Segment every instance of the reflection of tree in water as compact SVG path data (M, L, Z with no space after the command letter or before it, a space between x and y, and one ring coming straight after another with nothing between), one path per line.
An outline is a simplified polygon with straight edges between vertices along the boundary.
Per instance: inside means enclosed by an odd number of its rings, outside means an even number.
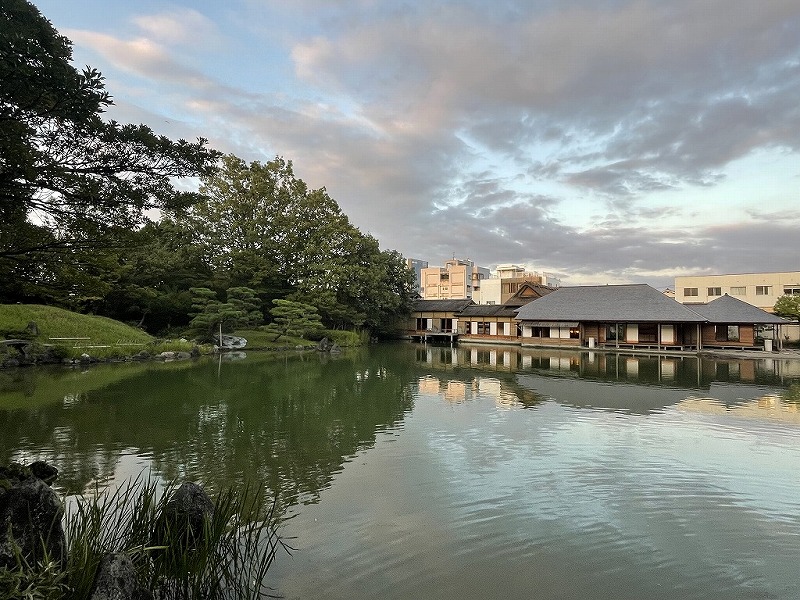
M784 401L789 402L795 403L800 405L800 383L796 383L791 385L788 389L783 392L782 397Z
M152 457L153 470L163 477L197 480L213 489L263 480L272 490L280 490L284 503L313 502L350 456L374 444L377 432L397 425L413 404L408 384L412 381L413 360L398 360L399 355L372 348L331 360L316 354L272 356L252 354L247 360L221 364L203 362L182 370L161 369L157 364L143 373L90 393L84 401L65 408L62 404L51 404L34 410L0 411L0 423L3 427L2 461L8 461L13 451L20 455L29 447L31 456L51 461L63 472L58 483L68 492L80 492L93 480L113 477L120 453L128 449Z

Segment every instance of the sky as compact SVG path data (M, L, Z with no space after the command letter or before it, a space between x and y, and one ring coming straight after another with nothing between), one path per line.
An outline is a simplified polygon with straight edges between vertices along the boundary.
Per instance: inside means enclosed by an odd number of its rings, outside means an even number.
M146 123L159 133L185 139L207 138L214 149L264 163L278 155L292 161L296 175L313 188L325 187L357 227L379 239L381 246L438 266L456 256L493 269L499 263L523 264L531 270L558 274L564 285L631 283L673 286L674 276L800 270L800 3L796 0L349 0L138 0L32 0L35 5L72 44L75 66L91 65L102 72L115 103L108 115L122 122Z

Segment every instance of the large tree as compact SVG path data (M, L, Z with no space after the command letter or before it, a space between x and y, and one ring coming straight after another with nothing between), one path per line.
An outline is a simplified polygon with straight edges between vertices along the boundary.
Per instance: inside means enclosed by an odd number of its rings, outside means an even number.
M106 288L100 301L93 306L94 312L120 320L134 323L154 334L166 333L171 327L182 327L189 323L192 306L191 288L207 287L211 285L212 275L210 268L203 260L201 248L193 244L191 232L180 227L171 220L166 218L158 222L152 222L129 234L125 250L103 253L109 257L102 281Z
M407 316L413 291L413 276L397 253L381 251L377 241L354 226L324 188L313 190L294 174L291 162L278 157L266 163L248 163L232 155L223 158L221 168L212 176L204 179L201 191L205 197L187 212L187 224L195 231L219 277L228 277L227 285L244 285L259 291L266 314L273 299L282 298L315 306L328 326L345 328L362 327L381 332L388 331L400 315Z
M157 134L145 125L122 124L103 118L103 112L113 103L99 72L88 67L80 72L71 65L71 41L59 34L31 3L25 0L4 0L0 6L0 276L32 278L36 287L45 287L51 270L59 270L61 263L80 264L74 257L118 242L117 233L129 231L145 222L144 210L155 208L167 210L182 209L199 199L198 193L178 190L174 185L175 178L211 175L219 153L207 147L204 139L191 143L183 140L173 141ZM50 265L39 274L40 265Z

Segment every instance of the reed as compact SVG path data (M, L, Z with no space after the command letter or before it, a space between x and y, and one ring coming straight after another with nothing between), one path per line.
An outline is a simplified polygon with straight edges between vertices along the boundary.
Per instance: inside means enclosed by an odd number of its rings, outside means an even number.
M268 569L280 551L291 554L292 549L277 531L282 520L277 509L277 497L269 500L262 487L248 486L242 491L227 489L217 494L212 515L204 521L202 531L190 535L187 529L164 518L166 505L176 487L173 482L164 486L156 481L139 477L111 491L96 491L69 504L65 516L65 533L67 540L67 557L62 569L55 561L47 560L35 565L28 564L19 556L16 569L0 569L0 598L89 599L100 560L108 553L125 552L134 563L140 584L152 592L155 598L166 600L212 599L233 600L275 597L265 582Z

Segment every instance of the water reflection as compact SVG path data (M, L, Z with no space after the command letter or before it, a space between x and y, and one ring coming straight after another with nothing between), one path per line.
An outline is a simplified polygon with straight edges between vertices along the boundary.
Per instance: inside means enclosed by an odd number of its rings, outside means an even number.
M792 403L800 394L800 361L781 359L727 359L669 355L659 356L604 352L481 346L469 347L414 346L416 359L434 371L448 373L446 378L420 382L421 389L425 390L435 386L447 401L466 401L471 397L468 390L492 386L498 405L536 407L547 399L577 407L618 410L643 414L661 410L690 398L711 397L726 408L746 404L763 409L768 405L761 401L765 387L777 386L785 389L772 413L791 419L797 404Z
M146 469L166 478L187 477L214 487L263 480L296 515L288 530L301 550L270 570L270 584L286 598L457 598L474 597L747 599L800 597L796 566L799 544L800 376L791 364L761 361L658 357L481 346L449 348L396 344L347 353L338 358L293 352L277 356L252 353L238 360L96 367L86 370L36 370L0 372L0 461L46 459L60 467L64 492L124 480Z
M259 355L220 364L217 360L142 366L130 364L131 370L99 367L82 378L61 370L2 374L0 388L0 462L47 460L60 467L59 485L69 494L120 479L120 457L137 456L122 472L129 475L145 461L154 474L167 478L188 478L202 481L213 488L262 480L288 504L313 502L350 457L373 443L377 432L397 427L412 404L408 384L412 376L404 372L413 361L390 360L385 352L352 352L334 360L315 354Z
M224 361L210 360L165 364L100 366L89 369L16 370L0 373L0 461L46 459L61 468L60 485L70 494L137 474L145 466L164 478L197 478L214 487L262 479L290 504L314 502L351 457L373 444L378 432L399 428L419 393L456 405L490 398L496 408L537 408L550 399L567 406L648 414L675 405L690 411L736 410L737 415L761 414L774 419L796 419L800 389L797 363L775 360L713 360L682 356L642 356L597 352L551 351L512 347L440 347L402 344L348 353L335 360L325 355L288 353L279 357L255 353ZM785 395L765 397L764 386L779 386Z

